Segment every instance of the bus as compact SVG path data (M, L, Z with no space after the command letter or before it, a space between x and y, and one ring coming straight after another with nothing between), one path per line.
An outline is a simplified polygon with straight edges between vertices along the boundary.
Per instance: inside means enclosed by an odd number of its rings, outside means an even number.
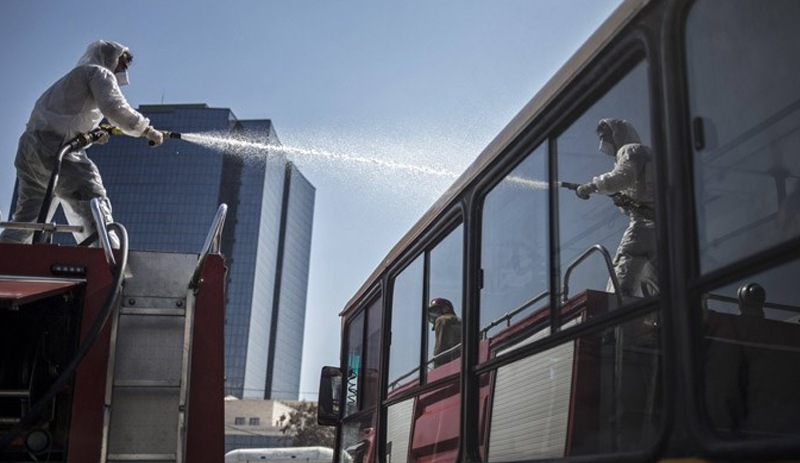
M625 0L390 251L341 311L341 364L322 368L318 423L337 427L336 461L376 462L533 461L784 461L800 459L800 69L800 2L793 0Z

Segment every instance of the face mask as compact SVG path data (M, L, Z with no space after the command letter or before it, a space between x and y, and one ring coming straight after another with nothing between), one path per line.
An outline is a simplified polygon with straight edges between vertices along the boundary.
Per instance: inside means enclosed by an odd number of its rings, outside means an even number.
M121 86L128 85L129 83L127 71L116 72L115 75L119 86Z
M430 308L427 315L428 317L428 321L433 324L438 317L442 315L442 313L440 309L436 308Z
M602 152L612 157L616 155L616 151L613 144L609 142L601 140L600 144L598 149Z

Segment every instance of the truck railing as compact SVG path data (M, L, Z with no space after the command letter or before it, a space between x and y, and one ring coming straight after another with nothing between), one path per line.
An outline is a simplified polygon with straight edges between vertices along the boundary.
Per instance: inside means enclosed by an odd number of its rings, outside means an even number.
M609 276L613 286L618 302L618 306L622 306L623 301L619 286L619 282L613 267L612 260L608 251L605 247L599 244L595 244L586 250L569 264L565 272L561 295L562 302L568 301L569 295L569 281L572 271L587 258L594 253L599 253L603 256Z
M512 318L529 308L550 294L550 291L544 291L523 303L523 304L512 310L495 320L491 322L480 330L481 339L486 339L490 330L495 327L505 322L507 327L510 326Z
M220 249L222 233L228 206L223 202L218 208L217 212L211 226L203 247L200 253L195 270L189 284L189 288L197 291L202 282L200 277L204 263L209 254L214 253L219 253Z
M3 228L11 230L20 230L40 232L49 234L58 233L78 233L83 232L84 227L79 225L72 225L58 224L53 222L49 223L17 222L0 222L0 228Z

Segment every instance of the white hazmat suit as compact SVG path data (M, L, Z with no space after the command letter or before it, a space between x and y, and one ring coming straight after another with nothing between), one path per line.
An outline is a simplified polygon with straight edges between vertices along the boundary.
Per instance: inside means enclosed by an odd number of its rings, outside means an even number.
M620 285L620 292L625 296L646 296L658 293L657 259L656 248L656 232L654 219L653 170L653 151L647 146L642 144L634 126L627 121L616 119L602 119L598 126L598 134L601 138L600 151L615 156L615 165L611 171L595 177L590 182L577 187L576 194L583 199L588 199L590 194L595 192L612 196L622 212L630 217L629 224L623 235L613 261L614 269ZM607 290L612 291L614 286L609 282Z
M116 72L125 71L128 62L120 63L120 56L129 56L128 48L116 42L99 40L90 44L74 68L44 92L35 104L24 132L20 139L15 161L18 183L16 208L11 221L18 222L36 222L51 174L56 166L59 149L67 142L79 134L88 132L98 127L104 117L128 135L149 138L156 147L163 141L162 134L149 126L149 120L130 106L121 92ZM87 156L84 150L67 153L63 159L59 179L54 191L54 200L48 214L48 222L60 203L70 224L83 225L85 231L73 234L79 243L95 231L90 202L94 198L98 198L107 223L112 221L111 207L97 167ZM0 236L0 242L13 243L30 243L33 232L7 229ZM118 245L117 236L111 236L112 244Z

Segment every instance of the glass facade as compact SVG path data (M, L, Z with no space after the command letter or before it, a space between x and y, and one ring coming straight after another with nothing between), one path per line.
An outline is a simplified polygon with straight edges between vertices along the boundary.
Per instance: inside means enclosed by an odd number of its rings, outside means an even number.
M265 151L263 156L245 156L228 149L223 154L219 150L183 140L168 140L156 149L150 149L143 140L116 136L108 145L92 148L89 154L98 165L114 209L114 220L127 226L132 249L184 252L200 252L218 205L226 202L228 209L221 245L228 269L226 296L225 357L226 394L242 398L273 398L294 399L298 398L315 188L279 153ZM192 105L154 105L139 107L155 127L185 134L207 134L220 137L243 136L252 141L275 144L280 142L270 120L238 120L228 108L210 108L203 104Z
M278 282L275 294L277 301L272 312L273 340L267 372L270 387L267 398L276 399L296 400L299 391L307 290L315 191L311 184L292 163L287 163L285 171L285 189L279 249L281 262Z

